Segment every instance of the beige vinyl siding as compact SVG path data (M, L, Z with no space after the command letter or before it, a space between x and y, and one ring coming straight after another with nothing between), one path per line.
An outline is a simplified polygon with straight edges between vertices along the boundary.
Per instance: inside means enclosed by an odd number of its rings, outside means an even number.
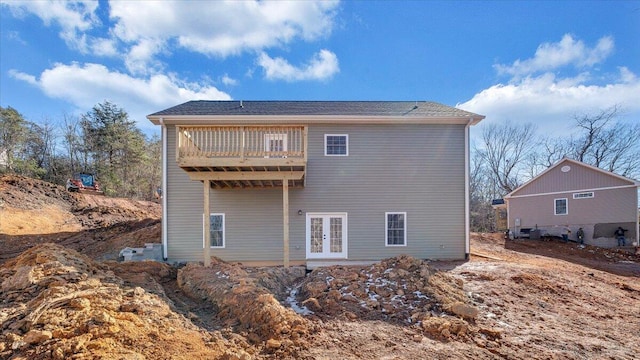
M510 222L510 227L515 226L515 218L521 218L521 228L533 228L537 225L541 228L561 225L630 222L634 221L637 191L635 187L620 189L600 190L594 191L594 198L573 199L572 192L562 194L546 195L517 198L509 200ZM568 210L568 215L554 215L554 200L558 198L567 198Z
M167 180L165 196L166 196L167 216L167 253L169 261L203 261L203 240L202 236L203 222L203 195L204 191L202 183L191 181L183 170L176 165L176 148L175 144L176 132L174 126L167 125Z
M310 158L308 168L307 186L304 190L308 205L303 210L311 212L348 212L349 259L356 260L378 259L405 253L424 258L463 258L464 252L464 126L444 125L387 125L383 126L352 126L316 127L310 128L309 143ZM407 246L391 248L385 246L385 212L407 212ZM349 157L323 157L324 133L349 133Z
M348 216L348 260L376 260L401 254L409 254L422 258L445 259L460 259L465 256L464 175L464 125L327 125L309 127L306 187L289 190L290 210L290 260L305 260L305 221L307 212L346 212ZM245 190L212 190L210 212L226 214L226 249L212 249L211 254L228 260L241 261L281 261L283 256L282 188ZM185 173L175 165L175 132L171 126L168 130L169 161L168 182L168 255L170 260L200 260L202 256L202 183L189 181ZM407 212L407 247L385 247L385 212ZM324 155L324 134L349 134L349 155L336 157Z
M562 191L566 191L630 185L630 182L583 166L580 166L570 162L565 163L570 166L570 171L562 173L561 169L565 164L560 164L539 178L534 180L518 191L511 195L516 196Z

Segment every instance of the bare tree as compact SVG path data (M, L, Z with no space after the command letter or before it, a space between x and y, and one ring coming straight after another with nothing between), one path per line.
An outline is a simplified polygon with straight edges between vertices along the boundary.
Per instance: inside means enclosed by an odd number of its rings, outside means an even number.
M494 212L491 206L492 200L501 196L495 187L495 183L490 180L489 172L484 164L477 151L474 151L471 156L469 185L470 183L470 224L472 231L487 232L495 231L495 219Z
M48 181L53 180L56 176L57 168L55 160L57 137L56 129L49 118L44 118L39 124L35 123L29 123L28 131L28 135L25 140L24 155L25 160L32 164L32 175L36 176Z
M63 115L62 133L63 141L65 148L67 159L69 163L69 167L72 173L78 171L81 161L81 156L80 152L81 148L80 127L80 122L78 118L67 114Z
M574 119L579 133L570 139L567 151L567 156L582 162L628 177L640 177L640 123L625 122L620 116L620 107L616 105L593 114L576 115Z
M531 155L537 147L538 143L535 133L535 127L531 124L516 125L504 123L500 125L490 124L484 128L482 134L482 145L475 150L489 173L489 181L493 182L494 186L504 195L512 191L524 182L524 178L527 174L527 165Z

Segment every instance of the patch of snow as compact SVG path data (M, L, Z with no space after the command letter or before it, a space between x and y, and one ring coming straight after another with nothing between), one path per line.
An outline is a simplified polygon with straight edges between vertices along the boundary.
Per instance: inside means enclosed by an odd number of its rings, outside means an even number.
M415 296L419 299L430 299L427 296L423 294L419 291L414 291L416 292L413 292Z
M229 278L229 275L220 271L217 271L215 274L218 278L227 279Z
M296 297L298 292L298 288L292 288L294 289L290 289L289 294L285 301L290 307L293 311L304 316L313 314L315 313L304 306L302 306L298 305Z

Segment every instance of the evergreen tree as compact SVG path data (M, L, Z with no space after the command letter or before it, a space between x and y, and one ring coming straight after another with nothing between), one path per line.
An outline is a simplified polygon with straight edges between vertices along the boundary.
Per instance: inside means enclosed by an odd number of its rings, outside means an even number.
M81 118L81 125L86 149L91 159L84 170L95 172L102 183L107 194L121 196L129 196L134 194L137 180L133 176L135 167L139 165L144 157L145 139L140 130L136 128L135 122L129 119L128 114L123 110L110 102L106 101L95 106Z

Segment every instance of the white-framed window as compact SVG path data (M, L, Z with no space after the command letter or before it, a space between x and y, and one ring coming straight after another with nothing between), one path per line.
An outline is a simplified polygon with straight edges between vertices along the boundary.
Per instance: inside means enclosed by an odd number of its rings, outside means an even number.
M593 198L594 196L594 192L583 192L579 193L574 193L573 195L573 199L578 199Z
M212 248L225 248L225 213L210 213L210 243ZM203 220L203 247L205 239L204 241L205 236L204 229L204 217Z
M559 199L554 199L554 214L557 215L567 215L568 213L568 203L567 198L557 198Z
M348 156L348 134L325 134L325 156Z
M407 212L385 212L385 246L406 246L407 244L406 238L407 222Z

